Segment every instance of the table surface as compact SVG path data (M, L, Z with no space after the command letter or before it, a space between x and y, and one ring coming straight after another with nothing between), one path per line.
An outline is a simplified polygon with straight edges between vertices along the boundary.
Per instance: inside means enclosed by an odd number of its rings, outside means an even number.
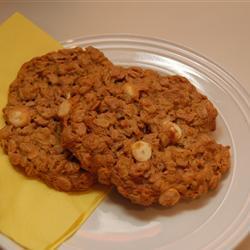
M164 39L189 48L201 54L215 62L232 74L241 84L250 95L250 76L249 72L250 58L250 2L222 1L216 2L200 1L181 1L174 2L168 1L164 2L142 1L130 2L132 1L121 2L107 1L89 2L85 1L72 3L65 1L53 1L53 3L39 1L26 1L26 3L17 3L17 1L0 1L0 23L10 16L13 12L19 11L38 25L56 39L62 41L82 36L86 36L102 34L127 33ZM247 236L239 245L236 250L245 250L250 249L250 236Z

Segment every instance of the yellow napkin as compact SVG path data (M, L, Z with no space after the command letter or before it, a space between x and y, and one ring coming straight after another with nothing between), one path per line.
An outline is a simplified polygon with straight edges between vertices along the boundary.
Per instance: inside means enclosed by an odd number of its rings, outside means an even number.
M0 231L7 236L26 248L38 250L41 249L53 249L63 242L65 239L74 233L93 211L104 197L107 191L103 191L95 189L86 193L76 194L70 194L58 192L35 180L29 180L14 170L10 164L6 155L0 150ZM0 111L6 103L9 84L13 81L16 76L18 70L23 63L35 56L39 56L50 51L60 49L62 46L56 41L21 15L16 13L0 26ZM5 124L0 114L0 128Z

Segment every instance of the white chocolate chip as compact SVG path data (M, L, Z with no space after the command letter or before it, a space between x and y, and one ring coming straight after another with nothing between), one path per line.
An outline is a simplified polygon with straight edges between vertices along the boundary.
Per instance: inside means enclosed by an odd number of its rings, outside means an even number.
M150 159L152 154L152 150L150 144L146 142L142 141L138 141L133 144L132 143L131 150L132 148L132 153L134 157L137 161L146 161Z
M123 85L124 92L129 96L131 97L135 97L137 93L136 88L135 90L135 85L134 87L131 83L127 83Z
M28 108L24 107L16 107L9 110L9 112L7 114L8 119L11 124L17 127L22 127L28 124L30 120L30 114L28 110Z
M172 140L175 142L179 140L182 136L182 131L181 129L177 124L167 120L164 120L163 122L163 126L168 129L168 130L172 132L172 136L173 136Z
M171 188L167 190L160 195L159 200L159 204L163 205L164 206L172 206L176 204L180 199L180 195L179 192L175 189L173 188Z
M69 112L71 108L71 104L68 100L64 100L59 106L58 111L57 113L59 117L63 117L67 115Z

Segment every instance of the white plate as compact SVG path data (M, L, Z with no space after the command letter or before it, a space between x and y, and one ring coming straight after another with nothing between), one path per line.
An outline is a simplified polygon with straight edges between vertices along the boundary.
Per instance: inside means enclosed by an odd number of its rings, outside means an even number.
M187 49L168 42L149 38L126 35L110 35L68 40L62 44L66 47L73 47L77 46L84 47L91 45L102 50L109 59L117 64L128 66L133 65L154 69L164 74L179 74L186 77L203 93L209 97L219 111L219 116L217 120L217 129L213 136L220 142L231 146L232 164L229 174L225 177L217 191L211 192L201 199L190 202L183 202L170 209L157 207L145 208L133 205L114 192L107 197L78 231L75 235L60 246L61 250L79 249L90 250L136 250L141 249L145 250L164 249L172 250L189 249L231 249L249 232L250 184L250 170L248 161L250 152L250 111L249 102L250 98L247 93L234 78L218 66L201 56Z
M134 65L154 69L162 73L179 74L186 77L203 93L208 96L218 109L217 129L214 135L218 141L231 146L232 162L232 167L216 192L212 192L201 199L186 203L182 203L170 209L156 207L150 208L142 208L131 204L114 192L103 202L75 235L61 246L61 249L129 250L136 249L150 250L155 249L179 249L215 249L220 248L229 249L236 245L246 234L249 228L249 210L250 170L248 161L250 150L250 118L249 97L246 92L235 79L215 64L189 50L165 41L127 35L109 35L75 39L64 42L64 47L73 47L77 46L84 47L91 45L102 50L109 59L114 63L127 66Z

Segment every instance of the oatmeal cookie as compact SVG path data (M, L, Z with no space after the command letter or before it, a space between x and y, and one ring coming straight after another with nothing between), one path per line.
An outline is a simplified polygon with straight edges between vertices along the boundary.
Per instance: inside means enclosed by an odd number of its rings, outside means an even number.
M138 140L127 140L124 151L112 169L111 180L120 194L129 199L134 203L146 206L157 203L163 206L173 206L181 199L193 199L197 198L211 190L215 189L218 185L222 177L227 171L229 167L229 148L216 143L213 139L206 134L200 133L195 129L184 125L178 125L182 133L182 138L177 142L172 143L166 147L163 147L160 135L156 133L147 134Z
M60 136L61 132L60 117L65 115L68 109L67 104L67 99L76 92L78 83L89 74L93 74L112 65L104 55L96 49L90 47L85 50L79 48L59 50L33 59L22 66L15 80L10 86L7 106L3 110L6 126L0 130L0 143L5 153L8 154L11 164L17 169L27 176L39 179L55 189L63 191L80 191L88 189L94 183L95 177L80 167L79 161L74 157L70 151L62 148Z
M182 198L196 198L217 186L218 182L229 167L229 148L218 144L208 136L208 132L215 130L217 111L207 97L199 93L196 89L186 78L179 76L161 76L156 72L135 67L125 68L113 66L109 70L84 80L79 84L77 93L64 103L70 110L62 118L63 129L62 134L62 144L72 152L86 170L97 175L99 182L106 185L114 184L120 193L135 203L147 206L156 203L166 206L174 205Z

